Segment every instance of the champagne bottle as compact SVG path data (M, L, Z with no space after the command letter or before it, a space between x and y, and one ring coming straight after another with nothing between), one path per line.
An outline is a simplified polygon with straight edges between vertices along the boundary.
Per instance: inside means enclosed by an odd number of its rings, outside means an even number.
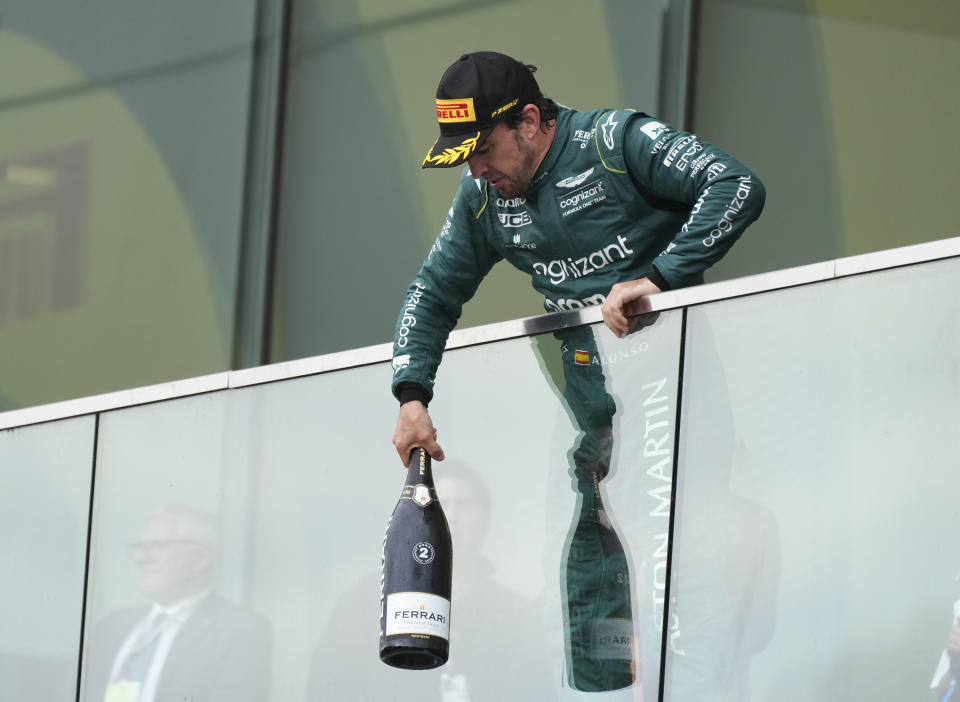
M449 638L452 571L452 543L448 523L437 497L431 470L431 458L424 449L414 448L403 490L387 526L381 561L381 613L379 654L382 662L395 667L409 669L430 669L445 664L449 655Z
M634 637L628 564L624 548L610 521L602 502L599 488L600 474L596 470L579 474L578 491L581 495L580 512L568 544L566 556L566 606L568 658L568 680L573 689L592 692L614 690L630 686L635 682L634 657Z

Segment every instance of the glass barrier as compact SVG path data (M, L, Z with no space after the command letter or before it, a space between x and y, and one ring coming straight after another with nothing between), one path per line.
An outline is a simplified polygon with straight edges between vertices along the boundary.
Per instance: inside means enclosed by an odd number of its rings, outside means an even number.
M250 535L257 525L254 498L258 473L241 440L253 430L237 412L234 395L221 393L103 414L100 425L95 507L81 699L90 701L155 699L264 700L268 694L273 631L270 620L250 609Z
M450 663L433 671L413 673L386 667L378 658L379 566L384 530L406 475L390 442L397 408L388 398L389 363L108 413L101 418L84 681L86 701L127 690L239 700L574 699L596 690L608 690L610 700L656 698L680 338L681 312L644 318L644 327L623 341L591 326L448 352L431 410L448 458L434 467L440 499L451 523L455 554ZM172 622L159 616L172 609Z
M960 304L953 295L960 257L641 316L632 335L620 340L599 324L450 350L441 367L431 412L448 459L433 466L438 492L451 526L455 550L450 661L436 670L414 673L388 668L378 659L379 567L384 531L406 475L390 442L398 409L387 394L389 362L127 408L0 433L3 552L0 699L74 700L80 666L81 700L227 699L234 701L573 699L712 701L860 699L942 699L952 684L947 639L960 636L955 490L960 488L955 432L960 416ZM91 497L94 512L84 593L86 541ZM90 492L94 427L98 433L93 496Z
M0 700L43 700L47 702L67 702L76 698L84 589L84 576L95 427L95 417L84 417L0 433L0 553L2 557L0 580Z
M677 631L668 660L664 699L679 702L706 700L896 700L929 698L927 688L949 683L944 646L954 617L960 613L956 577L960 562L953 539L960 524L956 505L960 482L956 434L960 419L960 305L955 294L960 262L953 259L692 308L689 312L685 351L673 590Z

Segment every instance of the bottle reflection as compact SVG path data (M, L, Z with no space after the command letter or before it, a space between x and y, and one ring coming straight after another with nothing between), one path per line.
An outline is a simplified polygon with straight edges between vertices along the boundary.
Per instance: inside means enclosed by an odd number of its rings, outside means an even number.
M158 512L145 527L139 540L129 544L129 552L137 567L137 587L150 604L113 611L98 623L88 644L84 699L90 702L123 702L173 702L177 700L228 700L246 702L259 702L268 698L272 636L267 620L223 598L214 591L218 538L217 519L203 511L174 505Z
M579 510L565 553L565 587L568 663L568 677L571 687L584 691L603 691L619 689L632 685L636 678L633 651L634 636L629 568L624 548L606 513L601 497L598 471L593 471L591 481L578 476Z
M563 399L580 433L571 455L574 488L578 506L565 545L562 579L567 682L573 689L594 692L615 690L632 686L637 679L630 573L626 552L602 499L600 482L609 474L613 444L612 420L617 407L608 392L592 328L583 327L555 333L560 342L564 384Z

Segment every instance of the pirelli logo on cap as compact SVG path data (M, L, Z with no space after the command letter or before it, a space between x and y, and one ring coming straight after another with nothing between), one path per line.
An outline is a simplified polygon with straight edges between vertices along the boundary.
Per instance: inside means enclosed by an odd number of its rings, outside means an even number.
M476 122L476 113L474 109L473 97L453 100L446 100L436 99L438 121L441 123Z

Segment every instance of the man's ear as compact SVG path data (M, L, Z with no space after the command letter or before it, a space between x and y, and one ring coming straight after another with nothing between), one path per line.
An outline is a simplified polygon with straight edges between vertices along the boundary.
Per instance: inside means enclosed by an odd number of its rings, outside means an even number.
M522 120L519 127L526 138L532 138L540 127L540 109L534 104L531 103L524 106L521 111L522 116Z

